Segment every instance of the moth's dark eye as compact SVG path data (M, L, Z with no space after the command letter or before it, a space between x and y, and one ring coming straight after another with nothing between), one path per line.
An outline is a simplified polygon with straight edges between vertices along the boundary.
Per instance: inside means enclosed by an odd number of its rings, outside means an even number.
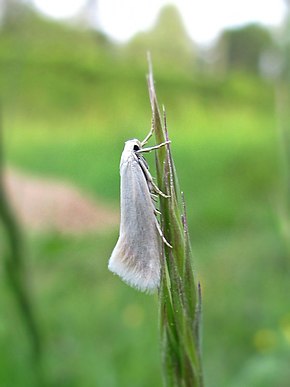
M134 145L133 150L136 151L140 150L139 146L138 145Z

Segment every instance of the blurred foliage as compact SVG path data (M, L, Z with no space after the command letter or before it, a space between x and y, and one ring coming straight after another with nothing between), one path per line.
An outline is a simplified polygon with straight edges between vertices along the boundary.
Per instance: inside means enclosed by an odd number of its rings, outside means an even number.
M242 383L250 387L260 386L268 375L273 385L288 386L290 350L287 294L290 290L289 277L289 254L281 235L277 209L280 205L281 185L273 84L244 69L227 73L222 78L210 77L189 70L176 60L167 66L152 53L160 103L165 103L174 159L185 195L196 266L203 289L204 309L203 349L205 382L209 386L238 386ZM42 18L29 10L22 11L13 22L2 23L0 38L0 92L3 103L6 153L9 164L42 176L53 176L72 182L118 209L119 202L119 160L124 141L133 137L142 138L148 131L151 117L145 78L147 54L136 51L136 59L125 55L127 47L114 45L98 32L59 24ZM28 267L29 277L47 346L44 361L46 372L53 386L160 386L161 382L158 341L157 299L133 291L107 271L107 261L117 237L117 229L110 234L89 235L77 238L58 235L32 235L27 229ZM27 358L28 345L26 336L13 302L3 280L3 233L0 231L0 386L31 386L32 374ZM148 155L148 160L153 170L153 160Z

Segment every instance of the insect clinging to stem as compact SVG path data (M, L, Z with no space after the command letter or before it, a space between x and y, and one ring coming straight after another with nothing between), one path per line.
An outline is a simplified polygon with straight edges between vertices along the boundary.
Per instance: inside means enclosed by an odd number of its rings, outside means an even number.
M144 148L144 145L148 142L154 131L153 124L151 129L145 139L141 142L137 139L128 140L125 144L120 163L121 187L121 213L119 238L109 260L109 270L118 275L129 285L136 288L141 291L152 292L159 287L160 282L161 256L161 244L162 242L171 248L172 247L165 238L161 229L157 216L160 212L155 207L154 202L159 195L165 198L169 198L169 196L163 193L154 182L149 170L148 164L142 154L156 150L170 143L170 141L166 141L160 144L150 147Z

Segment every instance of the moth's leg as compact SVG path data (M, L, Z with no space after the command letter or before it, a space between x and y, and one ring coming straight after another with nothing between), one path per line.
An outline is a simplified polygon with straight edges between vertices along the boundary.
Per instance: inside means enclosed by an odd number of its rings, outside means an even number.
M146 148L142 148L139 150L134 153L140 154L139 153L151 152L152 150L156 150L166 145L171 143L171 141L169 140L155 146L150 147Z
M150 184L156 193L157 193L162 196L166 198L167 198L171 197L167 195L162 192L153 181L153 179L149 171L144 163L142 159L139 159L138 161L144 173L147 180Z
M154 211L155 215L161 215L161 213L158 209L154 208Z
M163 241L168 247L172 248L172 247L169 243L164 236L159 223L157 218L155 218L156 226L159 233Z
M153 194L155 193L150 192L151 198L156 204L158 196L159 195Z
M154 124L153 117L151 123L151 127L150 131L146 137L141 143L142 147L147 143L152 136L154 131Z
M155 192L157 193L161 196L165 198L170 198L170 195L167 195L162 192L155 183L151 180L150 183L152 186ZM150 174L150 176L152 180L152 176Z
M138 154L137 158L140 159L141 158L144 164L149 171L149 166L145 158L141 155L139 156Z

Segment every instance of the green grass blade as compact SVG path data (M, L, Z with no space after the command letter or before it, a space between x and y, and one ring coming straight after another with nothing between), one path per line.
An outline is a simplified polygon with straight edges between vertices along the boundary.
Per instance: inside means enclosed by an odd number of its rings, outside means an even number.
M27 283L26 272L26 259L22 234L16 218L11 208L6 194L6 190L4 186L4 152L3 135L0 116L0 225L2 225L5 243L3 256L7 283L15 299L24 325L27 331L29 339L31 345L32 363L35 371L36 385L46 386L42 367L43 349L43 342L38 321L37 321L33 304Z
M171 198L160 198L160 207L162 215L161 225L165 237L172 246L172 249L164 244L162 262L162 276L159 294L159 306L161 345L164 380L166 386L202 386L203 382L201 362L200 335L201 306L200 287L196 288L192 265L192 257L186 217L184 201L182 203L177 176L169 144L156 151L156 159L157 181L161 190L168 194ZM165 111L162 121L155 91L152 69L149 63L148 87L152 111L152 119L157 144L168 140L168 136Z

